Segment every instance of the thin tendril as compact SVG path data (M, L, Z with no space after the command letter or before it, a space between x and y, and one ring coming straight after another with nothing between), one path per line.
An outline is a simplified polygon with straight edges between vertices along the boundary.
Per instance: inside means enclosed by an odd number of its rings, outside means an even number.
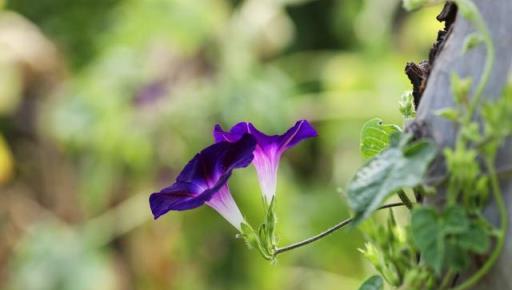
M483 41L485 45L487 51L486 56L486 60L483 72L470 104L467 116L467 122L471 121L475 113L477 107L480 102L481 97L490 77L495 60L495 50L494 45L489 32L485 23L480 14L477 14L472 24L479 30L483 37Z

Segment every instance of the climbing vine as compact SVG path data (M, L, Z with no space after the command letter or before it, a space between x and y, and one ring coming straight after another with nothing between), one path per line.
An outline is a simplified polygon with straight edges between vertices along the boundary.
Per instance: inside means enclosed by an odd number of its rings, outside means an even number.
M454 123L458 129L454 147L440 148L429 138L415 136L407 126L414 118L418 92L407 92L399 99L399 108L404 120L404 127L388 124L377 118L369 120L361 130L361 154L367 161L355 174L347 187L347 198L354 215L317 235L287 246L280 246L277 234L277 217L275 212L277 172L280 158L286 150L306 139L317 136L315 129L305 120L299 121L282 135L266 135L247 122L238 123L227 132L217 125L213 133L216 142L199 153L186 165L174 184L150 195L150 203L155 219L171 210L187 210L206 204L216 210L234 226L250 248L257 249L266 260L275 262L279 255L312 243L346 226L360 227L367 237L367 242L360 252L374 267L379 274L369 278L361 285L360 290L380 290L387 284L396 289L424 290L429 289L444 289L465 290L476 284L494 265L503 248L508 226L508 214L498 180L498 172L494 161L506 138L512 134L512 93L506 92L498 101L482 102L482 96L495 61L494 46L488 30L476 6L470 0L454 0L460 14L477 30L466 38L462 54L481 45L486 47L486 62L479 80L453 73L451 83L454 106L439 110L436 114ZM253 227L240 212L229 192L227 181L233 170L245 167L254 164L261 185L265 219L258 227ZM483 209L490 201L496 204L500 218L498 226L489 223L483 214ZM434 164L446 167L445 174L436 185L426 181L427 172ZM407 207L409 222L397 223L393 209L397 207ZM416 9L432 1L420 0L403 1L406 8ZM380 223L371 218L377 210L384 210L388 213L385 223ZM468 273L477 257L485 257L485 262L472 273ZM429 196L443 201L435 205L422 202ZM402 202L383 204L390 196L397 196ZM458 279L463 273L468 279Z

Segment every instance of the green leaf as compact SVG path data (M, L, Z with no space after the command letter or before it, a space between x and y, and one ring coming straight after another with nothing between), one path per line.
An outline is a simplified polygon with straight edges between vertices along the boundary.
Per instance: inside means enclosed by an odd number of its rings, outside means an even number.
M446 119L451 121L456 122L458 121L460 117L459 113L456 109L449 107L438 110L434 113Z
M466 212L462 207L458 206L450 206L444 211L443 216L444 225L443 228L444 232L448 234L455 234L462 233L468 230L470 225L470 222L467 216Z
M395 125L391 124L383 124L382 120L378 118L374 118L366 122L363 126L361 133L360 147L362 156L367 159L374 157L388 147L389 147L391 138L392 135L401 131L399 127Z
M416 111L415 109L414 98L411 90L402 94L402 95L399 102L399 109L402 115L405 119L411 119L415 117L416 115Z
M386 150L376 157L365 164L356 174L348 186L348 199L350 207L355 211L354 226L366 218L379 207L383 200L391 194L404 187L413 187L419 185L422 181L424 175L430 163L436 155L436 148L434 144L428 141L420 141L409 145L400 144ZM403 136L402 138L408 138L408 136Z
M443 264L445 248L443 228L440 223L440 217L434 209L425 207L421 207L413 209L411 220L411 229L413 241L419 249L426 264L432 267L437 274L440 274Z
M470 229L464 232L460 235L458 237L459 242L461 247L471 251L479 254L483 254L487 252L490 245L490 241L489 236L483 225L479 223L475 223L471 225Z
M383 280L380 276L376 275L369 278L363 283L359 289L360 290L382 290L384 285L383 284Z
M472 83L472 79L470 78L466 78L462 79L458 74L454 73L451 76L451 88L454 98L455 103L458 104L467 104L468 102L468 94L471 88Z
M465 38L463 46L463 52L466 53L470 50L474 48L480 44L483 43L483 37L481 33L472 33Z
M446 246L445 257L446 264L450 266L450 268L456 271L462 271L468 266L470 261L468 253L465 250L456 240L448 241Z
M411 236L414 243L420 251L426 265L430 266L439 275L443 269L450 268L458 270L463 270L468 265L469 258L471 253L483 254L487 251L490 245L489 233L486 230L485 225L477 220L471 220L467 211L461 206L452 206L445 209L443 213L439 214L435 209L428 207L418 207L413 210L411 221Z

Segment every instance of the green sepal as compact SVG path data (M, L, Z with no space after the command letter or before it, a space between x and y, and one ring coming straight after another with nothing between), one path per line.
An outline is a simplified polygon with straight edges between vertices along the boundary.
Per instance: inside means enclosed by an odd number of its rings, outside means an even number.
M271 261L275 261L275 252L277 249L277 240L276 236L275 231L277 220L276 215L274 209L274 200L273 198L270 204L266 211L265 219L264 223L260 225L256 232L248 223L243 223L241 230L241 235L245 240L249 248L253 249L257 249L264 258Z
M273 253L268 251L268 248L263 245L261 240L260 237L249 224L245 222L241 224L241 231L240 235L245 241L249 249L256 249L259 251L263 258L267 260L273 261L274 257Z

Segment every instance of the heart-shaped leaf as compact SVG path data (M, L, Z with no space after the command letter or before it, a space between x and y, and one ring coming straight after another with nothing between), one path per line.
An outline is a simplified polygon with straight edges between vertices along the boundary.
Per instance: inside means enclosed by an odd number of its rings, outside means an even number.
M488 250L490 243L489 235L482 223L472 218L462 206L450 206L439 214L435 209L428 207L418 207L413 210L411 220L411 232L413 241L422 254L422 258L426 264L430 266L439 275L442 270L449 267L453 269L462 270L466 267L468 263L469 253L474 253L483 254Z
M365 159L369 159L377 155L384 150L389 147L392 135L398 133L401 131L399 127L395 125L391 124L383 124L382 120L378 118L374 118L366 122L363 126L361 133L360 147L361 153Z
M348 199L350 207L355 211L355 215L353 224L356 224L367 217L380 206L384 199L401 188L408 187L413 187L420 184L430 163L436 155L436 147L432 142L423 140L409 145L401 141L411 136L404 135L399 143L383 152L368 162L358 171L348 187Z
M415 209L412 214L411 223L412 239L421 252L425 263L429 265L438 273L440 273L442 269L444 258L445 248L443 228L440 220L441 218L433 208L420 207Z

